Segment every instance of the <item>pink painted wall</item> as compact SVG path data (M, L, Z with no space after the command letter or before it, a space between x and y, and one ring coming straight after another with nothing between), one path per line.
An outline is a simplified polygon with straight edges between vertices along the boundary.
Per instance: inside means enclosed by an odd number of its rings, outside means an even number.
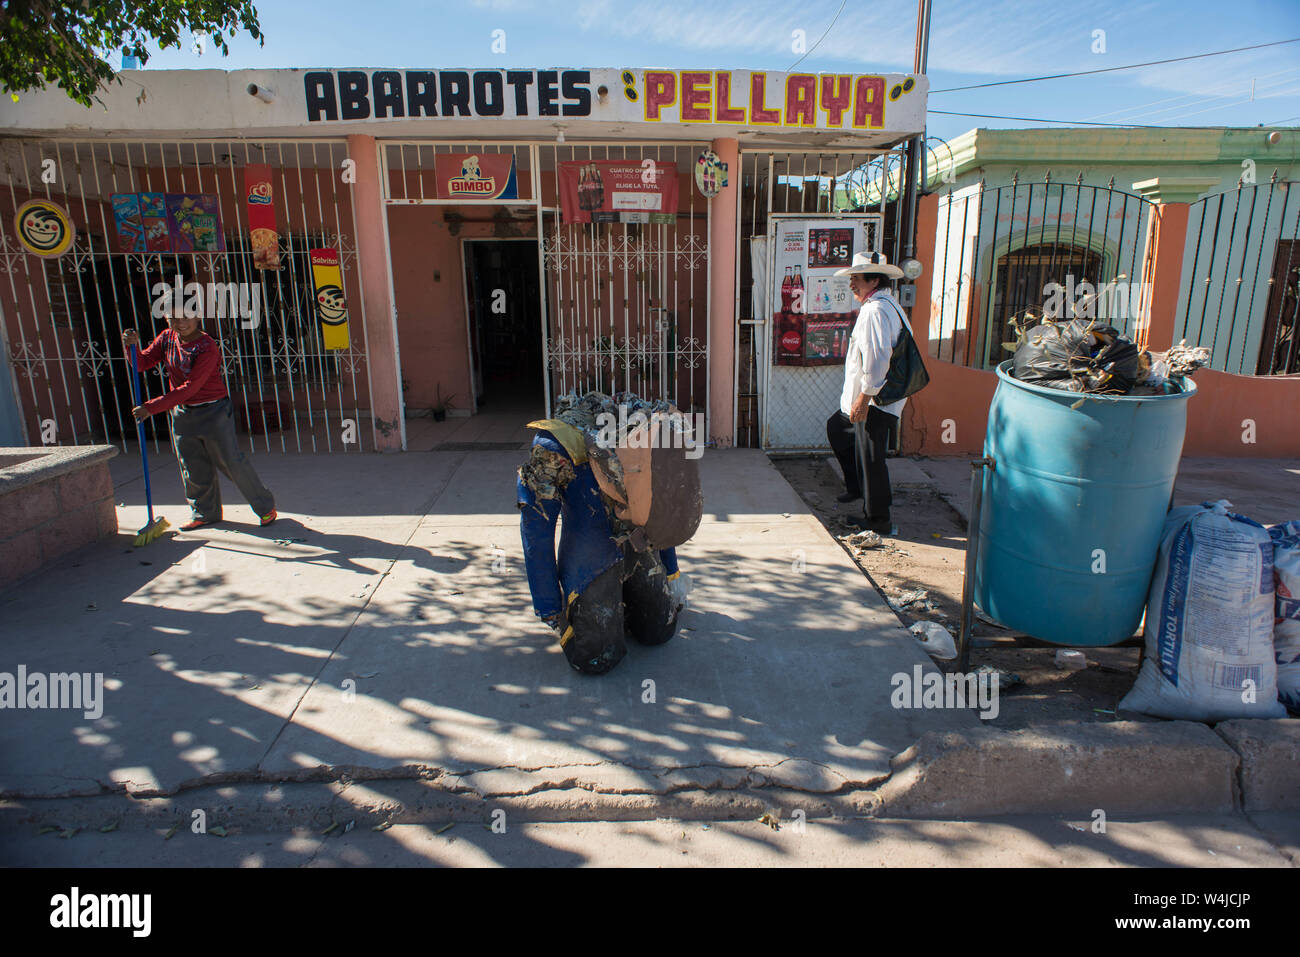
M441 206L392 206L388 208L394 288L398 319L402 372L408 386L405 398L407 407L419 409L432 407L439 385L444 399L452 394L456 409L471 409L473 404L469 359L462 238L492 237L491 224L463 224L454 236L443 215L448 209L469 216L484 216L486 210Z

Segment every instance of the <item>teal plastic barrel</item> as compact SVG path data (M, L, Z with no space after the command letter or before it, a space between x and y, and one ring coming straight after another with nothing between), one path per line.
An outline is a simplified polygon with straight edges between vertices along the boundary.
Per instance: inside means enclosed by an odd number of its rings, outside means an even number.
M999 382L991 404L984 452L995 460L994 469L985 469L974 591L975 603L993 618L1010 628L1052 643L1073 646L1107 646L1131 638L1140 624L1185 436L1187 400L1195 393L1195 384L1186 378L1180 393L1156 396L1085 396L1022 382L1010 376L1010 360L997 367Z

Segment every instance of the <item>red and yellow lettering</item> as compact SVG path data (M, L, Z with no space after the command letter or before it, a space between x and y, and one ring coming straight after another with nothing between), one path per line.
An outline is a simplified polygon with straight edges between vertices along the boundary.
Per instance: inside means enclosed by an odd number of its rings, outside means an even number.
M682 71L681 76L681 88L682 94L680 110L680 118L682 122L711 122L711 90L709 84L711 78L709 72L692 72Z
M884 118L885 80L880 76L863 76L858 78L855 87L854 116L853 127L883 128Z
M852 92L851 75L827 75L821 77L821 109L827 113L827 127L842 128L843 114L850 104Z
M785 125L791 126L816 127L816 77L812 75L799 75L793 74L787 77L785 103Z
M750 113L752 118L751 122L755 125L780 125L780 109L765 107L765 92L766 74L759 72L751 74L751 100Z
M732 107L730 103L731 71L721 71L716 74L716 117L718 122L744 124L746 120L746 111L743 107Z
M662 107L671 105L676 102L676 78L673 72L658 72L646 71L645 78L644 116L647 121L657 121L661 119L660 112Z

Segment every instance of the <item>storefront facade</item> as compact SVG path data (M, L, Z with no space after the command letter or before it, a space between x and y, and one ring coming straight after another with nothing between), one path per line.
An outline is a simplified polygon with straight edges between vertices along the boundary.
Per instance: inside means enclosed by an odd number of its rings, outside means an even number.
M794 407L816 411L838 393L832 368L781 368L769 239L786 218L832 227L855 216L857 240L898 259L902 196L874 210L847 203L877 174L902 176L900 144L924 130L925 77L684 70L273 70L269 71L131 71L102 95L105 109L84 110L55 91L26 95L1 120L0 298L7 360L0 395L22 425L24 444L69 444L129 438L128 372L117 342L122 328L158 329L151 312L162 284L188 291L195 283L226 305L206 326L223 344L227 382L253 450L342 451L403 449L408 418L436 409L455 415L518 408L522 417L546 414L560 393L598 389L666 398L704 419L715 443L797 447L820 444L811 424L792 419ZM40 246L40 229L63 218L72 240L56 256Z

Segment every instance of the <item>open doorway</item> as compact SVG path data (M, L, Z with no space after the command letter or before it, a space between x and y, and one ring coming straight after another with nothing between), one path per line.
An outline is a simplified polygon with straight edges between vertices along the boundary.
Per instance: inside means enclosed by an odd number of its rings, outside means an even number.
M545 405L537 243L535 239L465 239L464 254L471 363L476 409L494 414L518 412L520 416L542 417Z

